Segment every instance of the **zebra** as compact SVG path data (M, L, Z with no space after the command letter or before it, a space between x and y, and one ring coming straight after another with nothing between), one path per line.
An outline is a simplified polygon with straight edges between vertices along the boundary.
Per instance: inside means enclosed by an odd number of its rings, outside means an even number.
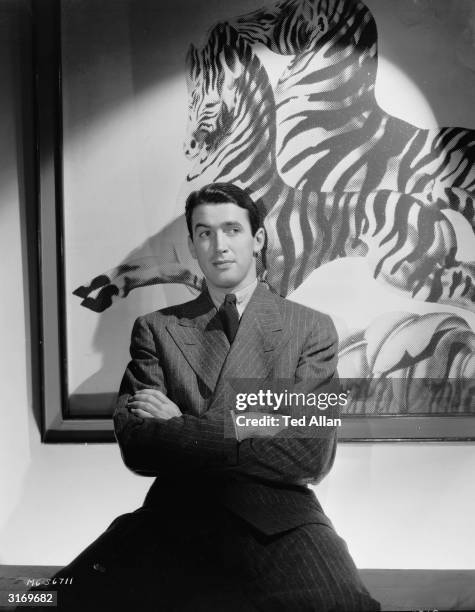
M207 44L199 50L192 45L187 56L187 83L189 91L189 128L184 154L196 162L186 179L194 186L215 181L233 182L248 191L261 208L268 237L266 253L267 282L273 290L284 296L290 294L318 267L337 258L352 256L364 256L376 279L400 290L414 298L472 309L475 299L474 264L456 261L457 244L454 230L449 220L435 207L424 206L411 195L385 190L366 193L316 192L305 186L301 189L287 185L279 174L276 162L276 113L274 95L266 72L251 46L231 25L225 23L217 25L210 33ZM118 268L75 290L88 308L100 310L109 307L111 294L125 296L131 288L162 282L183 282L199 290L203 280L174 258L174 275L167 277L168 260L148 258L147 268L139 261L128 261L126 277ZM161 232L161 238L169 240L171 231ZM90 298L92 287L100 292L96 298Z
M219 24L211 32L206 46L201 50L191 47L187 60L188 71L190 134L195 146L189 141L184 144L187 157L197 160L188 180L235 182L260 201L263 208L268 241L266 256L268 283L282 295L287 295L297 288L314 269L339 257L363 255L370 264L375 278L410 293L411 297L470 308L475 300L474 276L475 268L472 263L461 263L456 260L457 243L454 230L448 219L435 207L427 207L408 194L382 190L367 193L347 192L315 192L306 185L301 189L287 185L278 172L275 153L276 115L274 96L265 69L247 41L230 24Z
M422 129L390 115L378 106L375 96L375 83L377 71L377 27L371 12L360 0L285 0L270 8L266 8L235 19L232 24L241 36L252 43L260 42L276 53L296 56L281 77L275 90L278 132L277 164L279 172L287 183L299 188L306 186L317 191L371 192L385 189L414 194L422 203L459 211L474 227L475 221L475 130L456 127Z

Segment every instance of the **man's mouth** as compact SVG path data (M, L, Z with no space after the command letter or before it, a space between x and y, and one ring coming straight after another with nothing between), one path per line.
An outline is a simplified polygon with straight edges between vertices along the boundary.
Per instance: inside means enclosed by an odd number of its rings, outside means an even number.
M226 269L231 266L234 262L231 260L218 260L212 262L214 266L218 268L222 268Z

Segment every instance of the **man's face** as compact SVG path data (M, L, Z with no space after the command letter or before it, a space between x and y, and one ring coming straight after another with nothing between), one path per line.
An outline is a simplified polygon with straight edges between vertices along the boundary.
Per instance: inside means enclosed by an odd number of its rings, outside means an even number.
M255 280L256 276L256 267L254 253L258 253L262 249L264 242L264 230L260 227L253 237L247 210L232 203L218 203L214 204L202 204L193 209L192 220L193 239L189 239L189 246L192 256L197 259L209 287L232 292L243 288Z

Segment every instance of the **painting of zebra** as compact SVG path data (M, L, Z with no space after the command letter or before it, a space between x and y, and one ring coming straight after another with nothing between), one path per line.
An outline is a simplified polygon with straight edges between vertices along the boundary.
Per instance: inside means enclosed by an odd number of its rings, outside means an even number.
M214 181L231 181L248 190L264 212L268 246L260 268L271 288L284 296L291 296L314 271L339 258L363 258L375 280L410 299L459 308L471 313L475 311L475 261L460 256L457 234L444 209L450 208L473 224L474 158L473 132L462 128L420 129L384 113L375 102L374 91L377 56L377 32L371 13L362 3L351 0L285 0L272 7L214 26L202 48L190 47L187 59L189 114L184 152L193 165L185 179L192 188ZM133 257L74 290L84 306L99 313L109 308L116 297L125 297L134 288L159 283L183 283L195 290L202 289L202 274L183 253L184 221L180 216L151 238L158 246L155 256ZM276 53L294 56L273 89L264 66L253 48L258 42ZM412 327L422 334L438 335L431 318L415 317ZM382 346L395 331L383 326L376 326ZM359 374L369 378L388 375L367 368ZM352 335L340 354L348 363ZM414 363L424 362L426 355L422 350L414 356ZM470 367L457 371L462 378L472 371ZM434 355L440 355L441 345L434 343ZM462 334L472 332L457 321ZM441 377L448 378L454 370L449 368ZM399 370L402 379L408 375L402 366ZM435 373L435 359L427 367ZM473 353L473 341L465 344Z

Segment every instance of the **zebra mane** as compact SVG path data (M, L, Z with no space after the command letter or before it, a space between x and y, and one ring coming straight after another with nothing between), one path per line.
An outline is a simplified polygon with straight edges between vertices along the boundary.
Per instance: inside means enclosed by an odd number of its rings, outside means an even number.
M220 22L211 29L206 43L201 49L197 49L194 45L190 45L186 60L188 78L193 82L202 82L206 88L222 88L222 71L227 68L234 70L236 56L245 65L252 61L253 55L251 48L232 26L226 22Z
M343 46L351 45L355 52L360 53L364 52L371 48L377 41L377 26L373 15L370 9L360 0L335 0L335 9L332 14L328 16L328 21L329 25L328 32L329 37L341 36L341 24L346 22L350 24L346 32L341 39L339 44ZM365 27L362 33L359 32L358 25L359 22L365 22Z
M190 131L192 137L200 131L200 116L206 125L206 136L199 141L201 151L198 162L190 176L194 177L206 171L211 171L212 164L216 163L217 175L210 176L209 181L222 180L223 172L232 174L232 168L242 163L242 159L238 162L233 156L233 151L240 150L242 155L249 155L257 150L262 150L262 163L269 167L275 167L275 149L276 109L273 91L266 70L248 42L228 23L220 23L211 30L206 45L199 50L190 47L188 63L188 78L190 99L196 101L197 117ZM214 124L210 119L210 110L206 102L207 99L214 104ZM234 176L235 181L249 184L252 180L246 172L246 179ZM232 164L229 159L235 160Z

